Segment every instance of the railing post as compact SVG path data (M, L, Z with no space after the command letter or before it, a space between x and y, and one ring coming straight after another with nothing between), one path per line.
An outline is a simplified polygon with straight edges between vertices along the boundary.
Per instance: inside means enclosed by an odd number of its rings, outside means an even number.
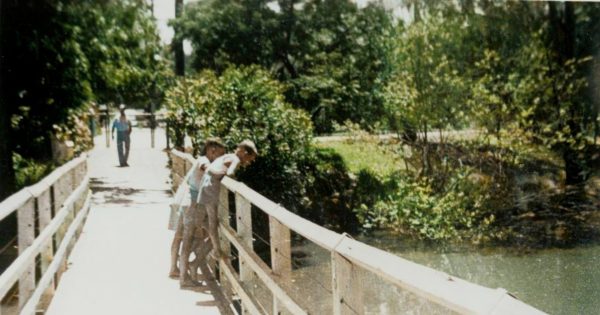
M37 205L39 220L39 229L40 233L49 225L52 219L52 195L52 189L49 185L37 198ZM52 260L54 255L53 251L52 240L50 239L41 252L41 275L45 274ZM50 302L54 293L54 283L52 281L42 296L42 306L45 308Z
M220 196L219 195L220 200L218 208L218 216L220 224L229 227L229 192L227 188L221 185ZM224 273L225 266L220 265L219 272L219 278L223 292L227 300L231 300L232 292L231 286L228 282L225 272ZM221 249L226 253L230 254L231 250L230 243L223 233L219 233L219 240ZM224 263L229 265L229 258ZM215 268L214 267L212 271L215 272ZM223 264L221 261L220 264Z
M340 254L334 249L331 253L333 299L333 314L337 315L354 314L364 314L362 285L362 273L360 269ZM344 239L342 239L338 245L342 243Z
M250 250L253 250L252 233L251 203L238 193L236 192L235 196L236 208L236 212L237 234L243 245ZM252 269L247 266L246 258L241 255L238 259L239 263L239 268L240 280L242 283L251 281L252 277ZM248 313L243 304L242 305L242 314L246 314Z
M72 187L68 181L68 176L63 175L54 183L55 201L55 211L58 213L63 206L66 200L70 193L69 187ZM63 240L66 230L66 228L70 222L70 216L73 214L69 214L59 228L53 237L57 248ZM55 278L55 286L57 286L60 281L62 274L66 271L67 267L67 262L64 258L60 266L57 271Z
M271 257L271 264L273 273L278 276L278 283L286 292L292 280L291 247L290 229L271 216L269 216L270 243ZM281 303L277 298L273 297L273 314L276 315L281 314Z
M236 206L237 234L242 242L249 250L253 250L252 233L252 224L251 207L251 203L238 193L235 194ZM241 256L239 260L240 280L243 282L251 279L251 275L252 273L251 269L246 266L245 258Z
M35 198L30 198L24 205L17 210L18 230L18 249L19 255L32 244L35 238L34 216L35 214ZM35 289L35 256L28 264L27 269L19 279L19 310L23 307L32 294Z

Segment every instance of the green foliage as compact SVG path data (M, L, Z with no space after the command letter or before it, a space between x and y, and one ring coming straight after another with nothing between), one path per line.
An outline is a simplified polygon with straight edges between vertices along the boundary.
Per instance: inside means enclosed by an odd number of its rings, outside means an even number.
M69 23L71 17L66 8L70 2L62 1L46 1L42 3L31 1L5 1L1 10L11 12L2 22L2 47L3 57L1 69L2 85L2 101L8 110L4 113L11 118L11 136L14 137L12 150L28 158L47 159L50 155L50 141L48 136L53 124L64 122L70 109L82 106L92 95L88 74L89 64L78 38L81 29L76 25Z
M70 109L68 115L66 122L59 124L53 126L53 130L57 140L62 143L69 141L73 143L73 152L75 156L85 152L93 148L93 141L89 124L91 119L93 119L88 106L75 109Z
M11 151L17 152L24 157L45 160L51 157L50 134L58 127L60 133L74 135L80 132L71 133L67 129L79 124L73 116L93 100L101 102L125 102L137 104L147 104L149 98L156 100L160 99L161 88L168 79L165 63L160 60L161 48L155 25L147 4L142 0L75 1L63 0L53 0L40 3L33 1L9 1L3 2L2 10L11 14L3 15L1 43L3 55L1 70L3 115L10 116L12 144ZM75 142L87 141L82 139Z
M286 0L278 1L279 10L272 10L272 1L260 0L240 2L229 0L225 1L204 1L188 5L182 18L175 20L173 24L181 36L190 40L194 49L193 63L196 70L212 69L218 72L224 71L230 64L239 65L257 64L272 70L280 80L290 86L285 95L287 101L297 107L304 108L310 113L317 132L330 132L334 121L341 123L349 119L367 128L380 119L384 109L381 94L389 69L390 34L393 30L391 18L380 6L371 5L359 10L356 5L347 0L321 1L312 0L308 1Z
M242 139L252 139L256 144L261 155L250 167L238 173L239 178L256 190L275 201L280 202L293 210L298 210L302 202L307 182L300 165L309 158L312 135L312 126L309 118L303 111L294 109L283 99L283 86L271 78L269 73L255 66L250 67L228 68L220 77L209 71L202 72L196 79L186 79L181 81L167 93L166 103L169 110L168 118L180 124L180 128L193 138L196 145L195 151L199 152L199 146L205 138L217 136L221 137L228 148L232 151Z
M359 217L362 223L368 227L372 226L389 227L402 230L406 233L428 240L442 240L481 237L478 233L484 231L494 220L494 215L487 215L484 207L485 195L485 188L475 184L468 179L469 169L459 169L451 176L445 190L437 193L433 191L431 186L423 183L427 181L416 182L409 177L401 176L395 180L397 186L390 194L375 204L373 208L362 206L359 211Z
M41 163L36 161L32 159L28 159L24 158L17 153L13 153L13 164L15 169L16 175L16 190L35 184L48 174L54 169L54 165L51 163Z
M359 226L356 215L351 211L357 206L359 201L357 194L358 191L355 186L355 182L348 171L345 163L341 156L333 150L328 148L317 148L310 156L303 166L304 173L307 178L308 183L306 191L305 208L301 215L318 224L329 226L337 230L349 232L355 231Z
M406 31L398 34L395 55L396 62L393 75L386 88L386 106L392 121L401 121L420 132L426 132L435 128L459 127L464 125L466 114L464 105L467 95L468 78L460 74L456 56L451 55L452 51L457 50L463 30L460 20L440 18L411 24Z
M66 8L70 15L71 22L78 29L77 36L77 42L86 44L81 46L89 64L89 76L96 101L100 103L117 102L141 106L147 105L149 99L155 102L159 102L162 96L162 92L168 84L172 76L162 55L162 49L155 22L147 2L142 0L132 0L120 1L112 0L99 2L90 0L73 3Z

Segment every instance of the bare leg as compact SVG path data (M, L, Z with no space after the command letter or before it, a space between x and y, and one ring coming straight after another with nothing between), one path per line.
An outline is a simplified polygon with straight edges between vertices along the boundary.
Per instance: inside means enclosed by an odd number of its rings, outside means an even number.
M180 264L180 286L182 287L198 285L190 277L188 272L189 268L189 260L191 253L192 245L195 229L196 228L194 222L193 217L195 209L195 205L193 203L184 213L183 236L182 240L181 253L179 258Z
M174 278L178 278L180 274L180 271L177 264L177 260L179 259L179 252L182 241L183 231L183 215L180 215L177 222L177 226L175 234L172 242L171 249L171 266L169 274L169 277Z
M212 245L215 258L216 259L220 258L224 258L229 255L224 254L220 247L218 235L218 219L217 206L207 205L206 209L208 217L208 232Z
M197 281L202 280L210 280L211 278L204 275L198 275L198 270L201 263L207 264L207 258L208 254L212 248L212 246L209 237L201 238L195 237L194 242L193 248L194 248L195 259L189 263L190 273L193 279Z

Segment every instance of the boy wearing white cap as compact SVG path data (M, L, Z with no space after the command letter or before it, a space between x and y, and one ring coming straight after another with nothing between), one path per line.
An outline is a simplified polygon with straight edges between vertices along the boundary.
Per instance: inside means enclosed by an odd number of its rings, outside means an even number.
M208 233L212 244L214 256L217 260L218 258L229 256L221 251L218 236L218 214L217 212L220 192L221 180L225 175L232 176L240 164L243 167L250 165L258 156L258 152L254 143L249 140L244 140L238 144L236 152L224 155L216 159L210 166L205 173L201 181L200 192L198 196L198 204L203 205L206 209L208 217Z

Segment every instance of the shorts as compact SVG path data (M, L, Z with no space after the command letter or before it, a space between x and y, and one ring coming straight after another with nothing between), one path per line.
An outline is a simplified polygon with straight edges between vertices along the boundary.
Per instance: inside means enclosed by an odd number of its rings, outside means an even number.
M192 204L196 203L196 202L198 198L199 191L194 189L191 189L190 187L189 193L190 191L191 203Z
M207 218L206 211L205 207L199 204L194 205L196 206L191 206L186 209L183 215L183 226L184 234L190 235L201 236L202 234L202 228L205 227Z

